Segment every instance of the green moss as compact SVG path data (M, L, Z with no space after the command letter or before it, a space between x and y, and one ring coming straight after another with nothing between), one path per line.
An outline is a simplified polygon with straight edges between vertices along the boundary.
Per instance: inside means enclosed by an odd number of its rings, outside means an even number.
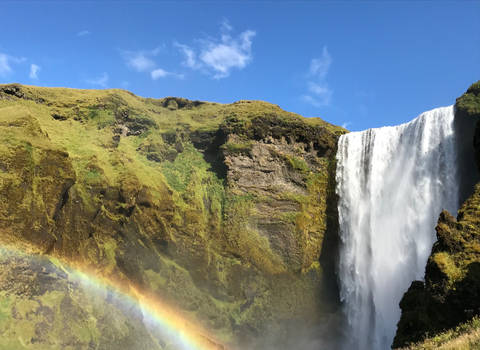
M209 165L204 160L201 153L190 144L187 144L183 152L179 154L173 162L166 161L162 165L162 171L169 185L176 191L181 193L185 192L189 183L191 182L193 174L199 171L204 172L208 169Z
M297 170L305 173L309 171L310 169L307 163L303 159L293 156L285 155L285 157L289 165L293 170Z
M11 304L10 298L6 296L1 296L0 303L0 324L5 321L9 319L11 316L10 312Z
M185 100L180 98L146 99L121 90L98 91L42 88L19 86L15 96L5 93L5 86L0 87L0 194L9 200L0 201L0 218L8 223L0 232L0 240L10 240L16 246L23 244L39 252L48 252L116 279L137 285L164 297L179 308L191 313L193 320L215 330L224 339L236 340L242 331L246 339L262 333L267 325L278 326L282 319L319 313L316 307L321 281L321 271L316 268L325 229L325 198L328 174L322 161L335 150L336 135L346 131L318 119L306 119L263 101L242 101L228 105ZM223 155L250 154L254 143L261 145L272 138L287 146L291 140L312 148L309 154L322 164L318 170L310 169L300 153L286 160L288 171L306 183L300 192L249 191L242 192L225 170ZM285 235L291 240L279 249L261 228L261 205L273 205L283 200L288 212L271 215L273 225L285 223ZM110 334L100 324L84 320L67 329L79 336L71 342L96 342ZM111 310L104 308L97 309L80 296L72 297L76 306L85 304L85 314L93 315L97 321ZM113 329L122 334L129 330L121 316ZM57 298L46 294L45 305L54 306ZM302 263L293 266L280 253ZM1 166L11 163L7 172Z
M236 154L242 154L249 155L252 150L253 144L254 143L250 141L246 141L244 142L235 143L233 142L228 142L222 146L222 149L229 154L233 155Z
M40 297L39 296L39 300L42 306L46 306L52 308L59 305L65 296L65 292L55 291L48 291Z
M107 263L107 265L105 268L105 272L109 273L110 272L115 268L116 264L116 251L118 246L117 242L113 239L109 239L104 242L101 246L105 255L105 259Z
M480 80L470 86L467 90L465 94L458 98L455 105L457 112L466 114L470 116L480 116Z
M88 112L88 118L97 125L98 128L101 129L111 126L115 125L115 119L112 111L110 110L100 110L92 108L90 108Z
M446 276L448 276L449 285L451 286L457 281L464 276L464 272L457 266L451 255L446 252L440 252L433 255L432 259Z

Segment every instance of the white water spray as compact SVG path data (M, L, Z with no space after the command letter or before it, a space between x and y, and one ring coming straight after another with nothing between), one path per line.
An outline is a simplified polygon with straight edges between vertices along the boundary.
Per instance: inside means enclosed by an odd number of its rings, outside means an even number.
M337 170L336 174L341 245L339 269L340 295L344 305L349 328L346 349L390 349L400 315L399 302L412 281L423 278L426 262L435 238L435 226L441 210L446 209L453 213L458 209L457 156L453 122L455 109L451 106L427 111L409 123L393 127L386 127L350 133L340 137L337 155Z

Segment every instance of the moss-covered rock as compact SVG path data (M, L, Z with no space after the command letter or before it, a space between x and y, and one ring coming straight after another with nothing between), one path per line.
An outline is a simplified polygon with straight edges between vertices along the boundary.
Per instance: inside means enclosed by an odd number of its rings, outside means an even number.
M440 215L436 229L437 239L427 263L424 282L414 281L400 303L402 312L394 342L392 347L401 347L453 328L475 316L480 315L480 183L475 186L474 193L464 202L455 219L450 213L443 211ZM474 119L477 124L472 147L476 155L477 166L480 170L480 81L470 87L464 95L457 99L456 106L456 119ZM473 174L466 174L473 178Z
M139 309L135 309L127 300L105 288L94 287L73 276L64 268L45 258L20 254L0 248L0 335L0 349L29 349L33 350L56 349L125 349L162 350L173 339L159 337L159 332L151 332L144 322L144 318Z
M469 87L465 94L458 98L455 105L455 113L458 118L479 118L480 114L480 80ZM480 169L480 123L477 123L475 129L475 134L473 142L475 151L476 163L478 168Z
M336 139L345 131L316 118L306 119L268 103L257 101L243 101L227 105L192 101L180 98L144 99L122 90L81 90L4 85L0 89L0 244L37 251L89 269L102 276L126 281L183 311L211 331L224 343L253 347L269 331L280 343L301 325L307 326L318 323L337 310L338 303L333 265L337 224L334 183Z

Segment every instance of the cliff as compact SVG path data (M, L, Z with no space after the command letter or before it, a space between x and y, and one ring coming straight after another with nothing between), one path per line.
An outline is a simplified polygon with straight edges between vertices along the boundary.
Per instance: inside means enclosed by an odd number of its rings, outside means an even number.
M436 229L437 241L434 245L425 270L425 281L414 281L400 303L402 314L398 324L397 333L393 343L394 348L405 346L411 343L420 341L427 336L435 335L464 323L480 315L480 183L476 184L472 193L471 185L472 179L478 179L478 175L473 166L467 167L464 160L460 160L459 164L463 171L462 177L466 180L460 182L465 195L469 186L470 194L461 207L456 218L446 211L441 212ZM468 142L473 149L477 167L480 168L480 81L471 86L464 95L457 99L455 118ZM468 133L469 128L474 137ZM470 163L474 162L473 158Z
M153 295L176 309L188 319L205 327L222 343L240 347L258 346L268 332L281 348L299 328L308 328L323 322L338 310L338 295L333 265L336 257L337 217L334 189L336 140L345 130L315 118L304 118L262 101L240 101L228 105L168 97L161 99L142 98L122 90L81 90L14 85L0 85L0 245L58 260ZM23 258L1 259L6 271L0 277L0 333L10 335L0 339L0 346L36 349L77 343L79 348L111 348L114 334L94 332L92 327L78 333L78 324L88 319L100 323L109 306L94 313L88 304L67 302L83 297L65 293L61 274L55 274L50 285L40 278L44 276ZM130 339L147 331L125 325L117 339ZM15 311L33 300L37 303L36 318ZM73 310L82 316L70 319L60 316ZM116 348L129 348L128 341L119 341ZM33 299L30 285L39 285ZM33 330L18 337L25 326ZM58 299L47 298L56 289ZM145 348L155 348L146 339ZM16 281L15 275L30 276Z

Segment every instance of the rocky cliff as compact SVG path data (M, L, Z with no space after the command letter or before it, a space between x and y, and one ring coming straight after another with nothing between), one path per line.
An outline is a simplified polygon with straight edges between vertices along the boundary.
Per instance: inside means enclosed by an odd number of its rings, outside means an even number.
M464 135L468 145L473 148L474 157L470 160L458 160L463 174L461 183L463 196L470 194L461 207L456 218L446 211L441 212L436 228L437 239L427 263L424 282L414 281L400 303L402 314L394 341L393 347L401 347L449 329L480 315L480 182L472 189L472 179L478 179L478 172L471 166L475 157L477 166L480 170L480 81L470 87L464 95L457 99L455 116L458 129L457 131Z
M219 342L235 347L259 346L266 339L286 348L294 332L320 324L337 311L338 304L334 268L336 250L337 218L334 188L336 140L345 130L314 118L306 119L261 101L241 101L228 105L175 98L152 99L139 97L122 90L81 90L13 85L0 85L0 246L53 258L151 294L175 308L187 318L211 331ZM60 292L65 289L60 274L54 276L55 283L48 284L25 258L1 259L6 272L0 276L0 332L9 336L0 338L0 346L34 349L71 346L76 349L108 349L115 337L109 333L95 332L92 327L78 333L78 322L87 319L100 323L109 306L97 312L79 302L73 304L68 300L85 297ZM137 326L125 326L118 339L133 339ZM29 316L28 306L31 300L42 317ZM73 310L82 316L70 319L60 316ZM33 299L27 285L40 285ZM116 348L130 348L127 341L119 341ZM19 328L28 327L33 330L20 336ZM18 270L30 277L17 280ZM147 336L145 348L154 348ZM57 299L47 297L56 290ZM19 304L25 311L18 314Z

